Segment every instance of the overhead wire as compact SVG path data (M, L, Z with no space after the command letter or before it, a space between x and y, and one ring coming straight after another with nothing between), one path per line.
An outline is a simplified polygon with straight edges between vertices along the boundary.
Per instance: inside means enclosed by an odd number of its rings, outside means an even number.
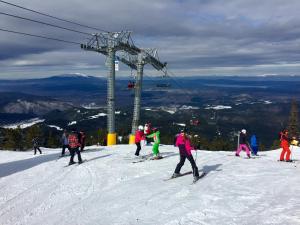
M76 22L75 22L68 20L60 18L55 16L35 10L31 9L15 4L11 3L6 1L0 0L0 2L8 5L22 9L28 11L41 15L54 19L66 22L72 24L87 28L104 32L110 32L103 29L90 26Z
M48 23L41 21L28 18L15 15L2 12L0 12L0 15L3 15L19 19L26 20L28 21L37 23L45 25L50 26L57 28L60 28L61 29L70 31L83 34L87 35L91 35L92 37L92 34L85 32L80 31L68 28L56 25L49 23Z
M1 31L17 34L23 35L25 36L29 36L41 38L50 40L62 42L72 44L80 45L82 43L71 41L69 41L57 38L47 37L45 36L32 34L21 32L10 30L0 28Z

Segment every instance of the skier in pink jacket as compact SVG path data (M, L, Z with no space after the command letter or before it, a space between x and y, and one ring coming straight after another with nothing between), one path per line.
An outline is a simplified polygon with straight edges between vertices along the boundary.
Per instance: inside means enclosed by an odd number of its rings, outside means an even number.
M195 150L191 145L188 137L186 134L186 129L182 130L181 131L176 140L175 146L176 145L179 149L180 157L180 161L177 165L173 175L171 176L174 178L178 176L180 176L180 171L182 166L184 165L186 158L190 161L192 168L193 172L194 180L195 181L199 179L199 175L198 168L194 160L191 150Z

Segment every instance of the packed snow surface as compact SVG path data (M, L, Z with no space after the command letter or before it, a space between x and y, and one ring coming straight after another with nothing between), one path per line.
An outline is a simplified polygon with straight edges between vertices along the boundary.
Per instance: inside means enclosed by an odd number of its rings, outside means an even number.
M0 151L0 225L7 225L108 225L133 225L137 224L150 225L182 225L202 224L225 225L229 224L256 225L270 224L291 225L300 224L300 149L294 146L292 158L298 161L294 163L278 162L280 151L261 152L259 157L251 159L245 158L245 153L241 153L241 157L235 157L233 152L220 152L198 151L197 156L193 153L198 165L200 172L204 171L208 174L195 184L192 184L192 174L166 181L164 180L171 176L179 159L177 149L172 146L160 146L163 160L149 160L137 163L131 163L139 159L133 156L135 149L135 145L118 145L110 147L104 147L92 146L82 153L82 158L88 160L80 165L76 164L65 168L70 157L58 158L61 149L43 149L43 155L33 156L32 151L24 152ZM151 146L142 147L141 155L151 154ZM187 160L181 172L189 172L191 168Z

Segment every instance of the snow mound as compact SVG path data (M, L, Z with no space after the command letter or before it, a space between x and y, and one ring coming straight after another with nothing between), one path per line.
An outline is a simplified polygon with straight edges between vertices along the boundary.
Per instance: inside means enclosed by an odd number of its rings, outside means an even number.
M52 225L56 224L63 225L71 224L90 225L125 225L129 224L156 225L176 225L180 224L189 225L195 224L224 225L280 224L291 225L300 224L300 178L299 173L300 163L300 149L295 146L292 150L295 163L277 162L280 151L261 152L259 157L248 160L243 152L240 157L235 157L233 152L220 152L198 151L197 155L193 153L200 171L204 171L208 174L193 186L191 174L167 181L164 180L171 176L179 160L177 147L164 145L160 147L161 154L165 157L161 160L148 160L137 163L131 163L137 160L134 156L135 145L118 145L110 147L92 146L82 153L82 157L87 161L82 164L65 167L68 163L70 157L58 158L61 149L43 149L43 154L34 157L32 152L18 152L0 151L0 185L1 189L0 204L0 224ZM151 146L142 147L141 155L147 155L151 153ZM192 170L187 160L181 171L183 173Z

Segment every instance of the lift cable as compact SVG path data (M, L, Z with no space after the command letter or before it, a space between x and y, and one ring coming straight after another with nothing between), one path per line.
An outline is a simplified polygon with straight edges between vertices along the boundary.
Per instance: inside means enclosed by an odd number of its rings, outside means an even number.
M0 15L3 15L13 17L15 18L29 21L42 24L45 25L54 27L59 28L61 29L70 31L83 34L88 35L92 35L92 34L85 32L83 32L76 30L63 27L49 23L48 23L41 21L27 18L15 15L2 12L0 12Z
M0 2L5 4L13 6L25 10L41 15L52 18L58 20L63 21L68 23L77 25L83 27L104 32L110 32L106 30L94 27L93 27L79 23L64 19L45 13L30 9L16 4L11 3L6 1L0 0Z
M32 34L21 32L10 30L0 28L0 32L1 31L17 34L21 35L28 36L36 37L50 40L62 42L72 44L80 45L82 43L72 41L68 41L61 39L49 37L38 35Z

